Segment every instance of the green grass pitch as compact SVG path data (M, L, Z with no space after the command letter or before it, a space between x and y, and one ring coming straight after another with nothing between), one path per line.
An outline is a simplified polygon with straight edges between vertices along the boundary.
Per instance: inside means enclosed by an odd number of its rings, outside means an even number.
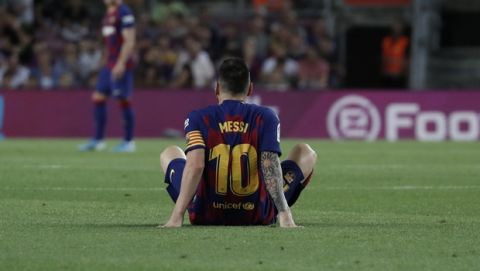
M303 229L286 230L273 227L186 227L179 229L157 229L156 225L166 222L173 205L164 189L163 178L158 165L158 153L168 144L183 142L163 140L139 140L137 153L122 155L111 153L78 153L75 146L81 141L69 140L7 140L0 143L0 270L276 270L480 270L480 143L448 143L430 144L409 142L397 143L379 143L308 141L320 155L313 180L293 209L294 216ZM294 140L284 140L283 145L285 153L293 146Z

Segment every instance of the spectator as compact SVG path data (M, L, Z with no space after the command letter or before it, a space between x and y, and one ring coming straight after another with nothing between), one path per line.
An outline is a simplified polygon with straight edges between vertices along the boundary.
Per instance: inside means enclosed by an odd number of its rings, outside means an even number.
M13 12L14 16L18 18L20 24L27 26L31 26L32 25L34 21L34 17L33 0L7 0L8 5Z
M298 21L296 12L293 10L288 10L286 11L285 11L282 17L282 25L291 33L296 36L298 36L302 39L305 40L307 36L307 34L304 28L305 27L302 27Z
M177 14L182 16L185 17L189 15L189 11L187 6L183 3L180 1L175 1L169 0L167 1L155 1L155 2L152 9L151 10L151 18L156 22L162 22L167 19L167 17L171 16L173 14Z
M247 37L244 42L243 47L243 58L248 66L251 74L251 80L255 82L257 82L259 79L261 68L262 62L262 58L256 51L258 47L256 43L258 42L258 39L254 37Z
M329 78L330 70L329 64L327 61L320 57L318 51L313 47L309 47L307 50L306 57L300 61L299 66L299 87L302 89L324 89L328 87Z
M71 0L66 2L66 7L65 5L63 17L73 22L80 23L78 24L83 24L88 21L89 15L90 15L88 10L85 6L85 3L81 0Z
M328 32L326 22L324 18L320 18L316 20L315 20L311 26L310 29L308 37L308 41L310 45L315 46L318 48L323 40L330 39L330 35Z
M49 50L45 46L45 44L38 44L35 50L35 53L37 66L33 73L38 85L41 89L46 90L51 89L55 87L56 79L56 75L54 72L54 60Z
M143 69L145 79L143 83L147 86L155 86L157 85L164 86L173 79L173 75L175 64L177 60L177 55L175 51L171 49L171 46L169 38L165 36L161 36L163 37L158 38L152 47L147 51L143 57L143 61L144 65L139 68Z
M89 33L88 27L84 25L79 22L76 22L69 19L63 19L62 22L60 32L61 36L65 41L70 42L78 42L84 39Z
M0 50L9 54L12 53L18 53L21 63L31 61L32 50L31 41L32 43L32 38L22 27L19 21L5 10L0 7Z
M178 79L185 79L186 74L190 69L191 82L193 87L198 89L203 88L209 87L212 82L213 78L215 74L215 69L213 64L207 52L202 49L200 42L192 37L188 37L185 41L185 45L186 51L182 52L179 56L176 67L177 80ZM179 82L176 80L175 86L185 87L185 81L181 81Z
M288 56L296 60L302 59L306 54L307 52L307 45L305 41L300 35L296 34L293 34L287 44L288 48Z
M230 56L230 57L234 56L239 57L242 53L242 44L240 40L239 35L238 28L233 24L229 22L223 29L221 36L221 43L219 47L219 51L222 58Z
M265 19L261 16L257 16L252 20L251 24L250 29L249 35L250 33L250 37L254 39L255 47L256 57L264 58L267 56L268 52L268 46L269 40L266 31L266 24Z
M286 91L292 87L296 86L297 77L298 73L298 64L295 60L288 57L287 56L285 47L278 45L272 48L273 52L272 56L265 61L262 67L262 81L268 89L278 91Z
M339 62L338 51L335 39L329 32L326 22L324 18L319 18L311 25L308 37L308 43L316 48L319 52L320 56L324 59L330 64L330 68L329 85L336 87L340 85L341 78L344 76L344 70L343 66Z
M66 53L71 61L67 61L67 69L73 78L79 77L80 82L85 86L94 87L95 76L100 69L102 65L102 53L98 45L95 41L91 40L86 40L80 43L79 52L77 57L76 48L70 44L70 49ZM78 60L78 67L72 67L71 65L75 56Z
M211 58L214 62L218 60L222 55L221 49L221 41L220 26L212 15L210 11L210 5L206 4L207 5L202 5L198 13L198 20L197 25L202 26L199 37L202 42L202 44L209 54ZM194 28L193 33L197 32Z
M189 33L189 29L186 21L183 15L179 14L171 14L173 15L169 15L163 23L163 27L162 27L164 31L160 34L168 35L171 39L171 40L175 42L179 42Z
M0 62L0 87L11 89L18 89L24 87L28 83L30 72L28 68L24 66L19 63L19 56L16 52L8 56L7 61Z

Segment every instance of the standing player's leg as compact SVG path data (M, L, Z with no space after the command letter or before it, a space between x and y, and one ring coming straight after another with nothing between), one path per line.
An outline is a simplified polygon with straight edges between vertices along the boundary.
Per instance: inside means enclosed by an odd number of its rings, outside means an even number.
M112 86L113 94L117 99L121 109L123 122L124 132L123 142L122 142L114 148L114 151L119 152L134 152L136 148L133 139L135 120L133 109L132 110L131 98L133 90L133 71L127 70L122 77L118 80L112 82Z
M302 143L294 146L290 153L288 155L286 160L281 163L284 180L284 194L290 207L295 203L303 189L307 186L311 179L317 158L316 152L307 144Z
M92 100L94 107L94 114L95 130L94 137L90 141L85 144L80 146L79 149L82 151L87 151L102 150L106 148L104 141L106 124L107 120L107 107L106 105L107 99L110 94L111 88L110 89L111 76L110 72L105 66L100 72L98 79L96 91L92 95Z
M160 165L163 172L165 176L165 183L168 184L167 191L174 202L176 202L180 192L181 182L182 177L184 168L186 163L186 157L182 149L177 146L168 146L160 155Z

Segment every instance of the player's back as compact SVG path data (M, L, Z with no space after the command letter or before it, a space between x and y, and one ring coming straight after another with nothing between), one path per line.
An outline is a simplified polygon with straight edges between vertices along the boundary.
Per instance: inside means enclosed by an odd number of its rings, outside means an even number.
M186 121L187 147L186 152L199 148L205 148L205 170L190 211L190 221L195 224L251 225L252 224L270 224L274 222L275 214L274 206L269 197L262 176L260 165L261 152L266 151L280 153L279 140L279 122L277 117L270 109L233 100L227 100L220 105L212 106L192 112Z

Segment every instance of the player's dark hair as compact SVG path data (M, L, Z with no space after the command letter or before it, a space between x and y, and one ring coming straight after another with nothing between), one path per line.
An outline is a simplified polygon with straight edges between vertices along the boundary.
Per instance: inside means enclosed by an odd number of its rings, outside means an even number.
M250 82L250 77L249 70L246 63L242 59L238 58L228 58L224 60L219 69L219 81L221 86L223 90L227 91L234 95L244 94L248 91L248 87Z

